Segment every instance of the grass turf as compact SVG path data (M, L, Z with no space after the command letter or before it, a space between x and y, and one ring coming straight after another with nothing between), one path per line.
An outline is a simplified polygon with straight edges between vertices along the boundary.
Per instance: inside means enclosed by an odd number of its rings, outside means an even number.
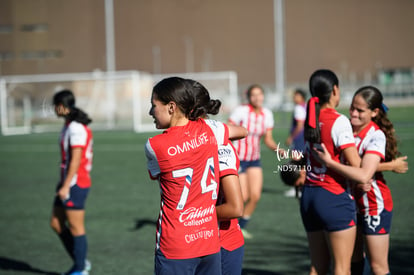
M143 148L145 140L154 133L138 134L130 132L107 131L94 133L94 152L93 185L87 202L86 223L89 245L89 258L94 266L90 274L152 274L155 237L155 225L159 208L159 189L157 183L149 180ZM0 274L57 274L68 269L71 263L58 238L48 226L55 187L59 173L59 154L57 142L58 133L46 133L20 136L0 136ZM283 197L283 192L288 188L281 183L279 175L274 173L278 163L273 152L263 148L262 162L264 171L264 186L262 198L247 228L255 237L246 241L243 274L307 274L309 263L306 237L301 221L297 199ZM401 175L388 172L385 176L392 192L394 200L394 213L390 247L390 259L391 271L395 274L414 274L414 238L414 219L411 211L414 205L411 194L414 194L413 173L409 170L407 174ZM400 139L400 151L409 157L414 156L414 109L410 107L391 108L390 115ZM274 135L277 141L284 141L287 134L290 115L285 113L277 113Z

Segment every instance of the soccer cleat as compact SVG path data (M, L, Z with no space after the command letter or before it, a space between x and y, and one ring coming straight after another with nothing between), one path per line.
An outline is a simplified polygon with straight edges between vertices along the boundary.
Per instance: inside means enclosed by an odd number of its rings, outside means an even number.
M253 235L246 230L245 229L241 229L244 239L252 239L253 237Z
M287 197L296 197L296 191L294 187L293 187L289 189L284 192L284 196Z
M89 275L89 271L86 270L86 266L85 265L85 269L81 271L73 271L73 268L67 272L60 274L63 275Z
M91 262L87 259L85 261L84 271L88 271L87 272L91 271L92 267L92 266Z

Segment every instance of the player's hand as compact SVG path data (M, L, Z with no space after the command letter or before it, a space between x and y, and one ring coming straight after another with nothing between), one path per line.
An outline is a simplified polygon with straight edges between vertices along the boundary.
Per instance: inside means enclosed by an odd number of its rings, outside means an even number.
M404 157L399 157L394 160L392 160L393 167L392 171L396 173L405 173L408 171L408 167L407 156L402 156Z
M360 190L364 192L369 192L371 190L373 179L371 179L366 183L361 183L357 184L357 188Z
M285 143L286 145L290 146L291 145L293 141L292 137L289 136L286 140Z
M315 146L312 151L312 156L320 163L324 165L325 165L329 164L332 160L332 158L325 145L323 143L319 146Z
M70 195L70 187L66 187L64 186L59 189L57 194L62 201L65 201L69 199Z
M279 147L279 144L275 150L274 150L276 153L277 154L280 156L283 156L285 153L285 149Z

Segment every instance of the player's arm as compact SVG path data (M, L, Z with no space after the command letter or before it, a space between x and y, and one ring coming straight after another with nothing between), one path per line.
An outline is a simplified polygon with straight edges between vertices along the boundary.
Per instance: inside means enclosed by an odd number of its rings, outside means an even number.
M377 172L388 171L392 171L396 173L405 173L408 171L408 167L407 156L402 156L404 157L399 157L391 161L387 162L382 162L378 165Z
M288 145L292 144L294 137L295 139L304 128L304 122L306 121L301 120L297 120L296 125L296 126L292 132L288 137L286 141L287 146Z
M367 185L366 188L364 186L360 186L364 191L369 191L370 186L370 182L374 174L381 159L380 155L374 154L365 154L361 161L361 167L356 167L339 163L332 159L324 144L320 144L322 145L322 150L315 150L320 160L324 163L326 167L338 173L347 178L355 181L360 184ZM355 147L348 147L346 150ZM352 151L347 152L351 153Z
M70 160L68 169L67 174L63 182L62 186L58 191L58 196L59 196L61 200L65 200L69 197L70 189L70 185L73 178L76 175L80 165L82 156L82 152L83 148L81 147L73 147L69 150L71 150L71 158Z
M342 150L342 153L347 164L348 164L353 167L361 167L361 159L355 146L348 146ZM326 148L324 144L322 144L324 150L327 152Z
M273 137L272 130L274 129L269 128L265 133L263 139L264 144L270 149L273 151L279 150L280 151L284 149L279 148L276 142Z
M241 189L238 177L239 176L232 174L224 176L220 180L220 187L224 195L225 202L223 204L216 206L217 216L219 221L232 219L237 218L242 216L244 208L244 204L242 196Z
M229 139L232 140L236 140L244 138L248 135L248 132L246 128L245 127L232 124L227 124L227 125L229 132Z

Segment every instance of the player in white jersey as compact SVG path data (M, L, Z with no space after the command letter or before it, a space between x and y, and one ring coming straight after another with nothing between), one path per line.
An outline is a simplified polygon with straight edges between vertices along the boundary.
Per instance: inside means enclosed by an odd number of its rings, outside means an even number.
M390 191L381 172L376 171L392 170L397 172L406 171L408 167L405 161L406 157L396 158L398 154L394 129L386 114L387 108L383 103L383 98L381 92L373 86L366 86L359 89L354 95L350 109L350 118L354 133L356 143L359 153L362 158L361 168L356 168L331 162L328 157L328 166L350 179L365 182L371 180L372 188L366 192L356 189L354 191L358 208L358 236L353 257L352 274L363 274L364 266L364 246L367 253L373 274L389 274L388 255L393 203ZM380 161L385 164L380 165Z
M72 92L68 90L64 90L55 94L53 100L57 116L64 118L65 122L60 137L60 144L62 160L60 170L60 180L57 186L53 210L51 220L51 226L58 235L67 251L74 263L71 269L63 274L72 275L87 275L90 268L90 263L86 260L87 250L87 245L86 232L84 223L85 211L85 203L91 184L90 172L92 167L92 132L88 126L91 121L87 114L75 106L75 98Z
M265 145L270 149L274 151L279 147L273 137L272 133L274 125L273 113L267 108L263 107L264 99L264 91L262 87L258 85L253 85L248 88L247 93L248 104L236 107L229 117L229 124L239 125L244 127L248 130L248 135L245 139L238 140L233 143L240 160L240 166L239 177L242 189L243 198L245 202L245 206L243 216L239 219L239 223L245 237L251 239L252 235L244 229L255 210L256 206L260 199L263 185L263 173L260 161L260 145L262 137Z

